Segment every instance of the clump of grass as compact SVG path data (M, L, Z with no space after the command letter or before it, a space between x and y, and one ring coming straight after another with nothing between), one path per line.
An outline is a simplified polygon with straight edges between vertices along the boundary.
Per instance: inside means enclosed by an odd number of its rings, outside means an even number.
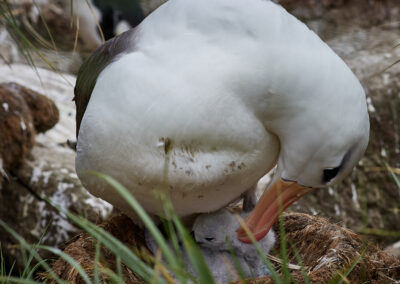
M51 44L47 43L43 38L30 27L29 34L26 34L20 26L21 26L20 22L15 15L8 1L6 0L0 0L0 21L7 29L10 35L18 46L25 58L28 63L35 69L35 63L33 59L32 54L33 53L37 54L41 60L47 64L52 70L61 74L53 64L49 61L45 57L36 46L30 38L32 38L41 45L48 48L56 50L56 45L46 23L40 13L40 17L43 22L46 29L51 40ZM34 4L37 8L38 6L34 0ZM24 21L27 23L27 20Z
M19 277L12 276L6 270L4 264L0 264L0 283L40 283L35 276L39 270L44 271L46 278L54 283L66 283L51 270L49 261L42 259L39 254L40 250L49 251L63 260L73 268L79 275L84 283L124 283L123 266L128 268L147 283L215 283L211 273L202 255L201 251L179 219L173 209L172 204L166 195L158 194L164 205L164 215L170 218L164 221L164 226L169 236L168 240L164 237L149 216L135 199L122 185L112 178L98 173L93 173L109 183L127 202L142 220L147 229L151 233L159 248L156 256L145 259L139 251L134 251L108 232L96 225L83 218L54 205L59 211L67 216L74 223L80 227L92 237L94 248L94 265L89 271L75 260L59 249L46 246L40 244L30 245L4 223L0 221L0 226L4 227L19 243L20 248L24 250L24 258L27 267ZM240 224L249 234L255 248L269 270L274 283L297 283L295 279L290 272L293 267L289 262L289 253L296 258L304 283L311 283L307 272L309 268L305 267L295 245L291 241L287 247L283 217L279 222L280 244L285 243L285 250L281 250L280 271L276 270L251 234L241 218L237 216ZM362 265L367 246L365 245L358 255L339 271L333 271L332 278L329 283L349 283L348 277L355 268L362 274ZM102 254L104 248L116 257L116 266L110 269ZM186 265L183 261L183 252L187 255L195 271L195 275L189 274ZM233 265L241 282L246 283L239 264L234 262ZM257 279L253 279L251 283L256 283ZM36 264L32 265L34 259ZM182 241L182 245L177 242Z
M66 283L53 272L48 262L40 257L39 250L48 251L61 258L75 269L85 283L102 283L105 278L112 283L124 283L121 266L125 265L144 280L149 283L171 283L172 274L178 283L215 283L209 268L206 263L199 248L174 211L171 203L167 197L163 196L165 214L170 219L165 221L168 232L177 249L171 249L168 241L164 237L149 216L135 199L120 183L108 176L96 173L94 174L110 183L115 189L127 202L138 215L147 229L151 233L160 249L156 257L154 267L148 264L116 238L101 228L82 217L77 216L54 204L52 205L86 232L91 235L95 243L95 265L93 269L93 277L89 276L82 266L69 256L59 249L46 246L40 244L30 245L4 222L0 221L0 225L17 240L24 256L26 268L20 277L10 277L3 268L0 278L1 283L39 283L34 278L36 272L40 269L45 272L48 278L57 283ZM289 275L282 279L278 275L274 268L254 238L249 231L250 236L257 251L270 271L275 283L288 283ZM117 270L113 271L102 264L101 247L102 245L117 257ZM182 257L177 240L181 240L185 251L197 275L188 274L185 264L180 261ZM235 264L241 281L245 281L241 268ZM37 264L32 267L32 260L36 260ZM238 221L244 224L242 218ZM171 273L166 275L165 271Z

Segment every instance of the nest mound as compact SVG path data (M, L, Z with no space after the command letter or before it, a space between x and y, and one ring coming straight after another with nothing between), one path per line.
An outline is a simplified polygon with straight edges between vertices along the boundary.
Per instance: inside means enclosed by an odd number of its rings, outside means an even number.
M394 257L387 254L376 246L367 242L360 236L349 230L334 224L329 223L326 219L305 214L299 213L286 213L284 216L285 232L288 243L288 255L290 263L301 264L297 263L294 251L290 244L294 246L301 258L304 267L311 283L336 283L346 275L347 283L394 283L400 280L400 261ZM299 283L305 283L301 270L296 270L291 272L293 278ZM273 283L272 279L268 277L264 279L267 283ZM276 232L280 232L277 223L275 227Z
M59 120L59 113L58 109L53 101L45 96L38 93L30 89L16 83L11 82L3 85L6 88L16 96L18 95L22 96L26 103L32 116L34 128L37 133L42 133L52 128L56 125Z
M132 248L136 252L142 251L145 246L144 231L131 221L131 219L124 215L116 215L99 226L122 242L128 247ZM89 277L93 277L94 273L95 247L95 241L87 233L82 233L72 239L63 251L77 261L77 263L81 265ZM76 270L60 258L54 264L52 268L55 273L62 279L70 283L82 284L85 283ZM106 249L102 247L101 252L102 257L107 267L116 272L116 261L115 256ZM137 276L125 266L121 265L123 275L126 283L146 283ZM56 282L50 282L53 284Z
M347 275L348 283L393 283L400 279L400 261L393 257L388 255L375 246L364 242L360 236L337 225L332 224L322 218L300 213L284 213L284 220L287 243L293 244L300 256L311 283L327 283L333 280L340 280L343 275ZM137 252L142 252L146 250L144 241L143 230L136 226L127 216L120 215L112 218L100 226ZM64 251L85 268L89 276L93 274L93 267L95 251L93 240L86 233L82 233L69 243ZM60 278L72 283L84 283L77 272L64 261L60 259L55 262L53 269ZM123 266L123 273L126 283L143 283L143 281L128 269ZM115 265L115 258L106 249L102 249L103 258L109 268L113 269ZM297 268L291 271L292 277L299 283L305 283L301 271ZM293 250L288 244L289 262L298 264ZM257 283L273 283L272 277L265 277L257 280ZM279 272L280 266L275 267ZM353 268L348 275L349 268ZM279 233L277 225L275 229Z
M54 102L45 96L31 90L15 83L0 84L0 169L3 175L7 172L13 172L27 156L34 145L35 136L36 132L44 132L53 127L59 121L59 112Z

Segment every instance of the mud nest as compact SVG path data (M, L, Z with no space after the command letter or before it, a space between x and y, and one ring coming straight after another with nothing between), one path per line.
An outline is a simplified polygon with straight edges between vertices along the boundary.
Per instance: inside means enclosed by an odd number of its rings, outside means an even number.
M301 258L302 264L306 271L309 279L311 283L336 283L343 279L343 275L347 275L345 283L394 283L400 280L400 261L394 257L387 254L376 246L363 240L362 236L358 235L351 231L334 224L329 223L326 219L305 214L299 213L286 213L284 217L285 231L287 242L289 262L295 264L301 265L297 262L293 248L297 251ZM305 283L300 269L291 270L291 274L297 283ZM272 278L266 277L264 283L273 283ZM275 224L275 231L279 232L278 224ZM278 235L277 240L281 239Z
M15 83L0 84L0 181L1 183L1 177L17 169L18 167L27 156L34 145L35 137L36 133L44 132L53 127L59 121L59 112L54 102L45 96L38 93L32 90Z
M145 249L145 242L143 230L131 221L131 219L124 215L116 215L99 226L125 244L126 246L131 248L139 254ZM81 265L89 277L93 277L94 273L95 245L95 240L86 233L82 233L71 240L64 250L64 252L76 260L77 263ZM85 283L76 270L60 258L54 264L52 268L55 273L62 279L70 283L82 284ZM116 257L105 248L101 248L101 252L103 263L98 266L106 266L116 272ZM146 283L125 266L122 264L121 266L124 279L126 283ZM143 253L149 253L147 250ZM50 282L53 284L56 282Z
M293 250L292 245L299 254L304 268L311 283L327 283L333 280L335 284L343 275L347 275L347 283L394 283L400 280L400 261L384 252L374 245L363 241L362 237L337 225L332 224L322 218L300 213L285 213L284 219L289 261L295 267L290 270L292 277L299 283L305 283L301 270L297 267L298 263ZM100 226L141 255L146 249L142 230L138 227L127 217L122 215L111 218ZM93 239L84 232L69 243L64 251L73 258L86 269L88 276L93 275L93 268L95 249ZM60 259L53 264L53 269L60 278L72 283L84 283L76 271ZM124 266L123 273L126 283L144 283L141 279ZM103 261L111 270L115 267L115 257L103 248L102 249ZM271 277L265 277L257 280L257 283L273 283ZM276 268L279 274L282 267L276 262ZM353 270L347 274L354 264ZM279 250L279 240L276 249ZM277 225L275 229L279 233ZM248 283L256 283L252 280Z

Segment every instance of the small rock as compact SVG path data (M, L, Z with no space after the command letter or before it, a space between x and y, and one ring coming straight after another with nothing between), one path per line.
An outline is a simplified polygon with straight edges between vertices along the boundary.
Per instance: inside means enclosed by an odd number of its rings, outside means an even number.
M397 242L389 246L385 249L385 252L398 258L399 260L400 258L400 241Z
M58 109L53 101L45 96L38 93L17 83L11 82L12 83L3 84L4 87L15 94L20 94L24 99L28 106L33 118L33 122L34 128L37 133L43 133L55 126L59 119L59 113Z
M2 83L0 87L0 157L3 176L8 172L14 172L22 162L28 155L34 144L36 132L43 132L49 129L55 125L59 118L58 109L50 99L31 90L15 83Z

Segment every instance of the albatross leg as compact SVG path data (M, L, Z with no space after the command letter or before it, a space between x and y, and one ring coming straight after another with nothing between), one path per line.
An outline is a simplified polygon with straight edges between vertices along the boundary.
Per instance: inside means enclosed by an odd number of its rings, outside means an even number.
M248 190L242 194L243 200L243 211L246 212L250 212L255 206L257 202L257 198L256 194L257 184L256 184L253 186Z
M144 228L144 232L145 242L147 247L153 255L156 255L157 249L157 244L154 238L151 233L150 233L146 227Z

